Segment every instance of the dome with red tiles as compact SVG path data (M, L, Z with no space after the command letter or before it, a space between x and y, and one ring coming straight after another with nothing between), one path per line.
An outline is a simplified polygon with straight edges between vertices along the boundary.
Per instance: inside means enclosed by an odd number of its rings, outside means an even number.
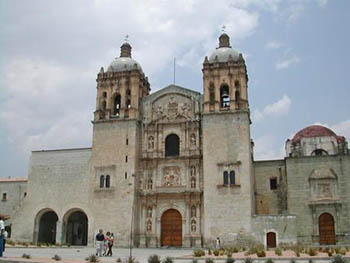
M338 136L330 129L326 127L319 125L311 125L313 126L309 126L301 130L293 137L292 141L295 143L299 143L302 138L311 137L334 137L336 138L338 142L343 141L344 141L345 138L342 136Z

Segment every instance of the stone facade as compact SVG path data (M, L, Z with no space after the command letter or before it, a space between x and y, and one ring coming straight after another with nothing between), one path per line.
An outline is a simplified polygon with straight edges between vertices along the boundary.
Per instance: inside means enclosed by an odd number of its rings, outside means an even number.
M92 244L99 228L113 232L118 246L160 247L167 246L199 247L210 245L218 236L223 244L231 242L241 233L253 234L255 238L268 247L275 246L282 242L302 242L311 244L341 244L350 243L349 214L350 192L345 190L350 187L350 157L345 138L321 126L311 126L302 130L286 143L286 159L270 161L253 161L253 145L250 135L250 115L248 99L248 74L243 56L231 48L228 35L224 34L219 37L219 46L203 63L203 94L173 85L151 94L148 80L139 64L131 58L131 46L127 43L122 44L120 57L115 59L105 72L102 67L97 77L97 97L93 123L93 148L32 152L27 187L28 194L13 217L13 237L19 240L66 243L77 245Z

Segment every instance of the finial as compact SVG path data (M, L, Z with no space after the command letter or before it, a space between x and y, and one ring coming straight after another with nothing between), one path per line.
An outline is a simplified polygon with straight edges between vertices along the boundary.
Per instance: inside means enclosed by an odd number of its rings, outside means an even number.
M124 41L127 43L129 42L129 37L128 33L125 37Z
M222 31L224 33L226 33L226 26L224 25L223 24L221 32Z

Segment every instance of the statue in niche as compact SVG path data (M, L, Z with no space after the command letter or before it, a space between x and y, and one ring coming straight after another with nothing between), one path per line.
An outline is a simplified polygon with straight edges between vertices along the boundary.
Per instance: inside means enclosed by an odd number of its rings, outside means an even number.
M168 187L173 186L179 186L180 184L180 171L178 167L169 167L164 170L163 183L163 185Z
M163 117L163 110L162 106L158 106L156 110L155 111L156 119L159 119Z
M149 136L148 141L148 149L153 149L154 147L154 137L153 136Z
M196 188L196 179L193 177L191 180L191 188Z
M190 139L190 145L192 146L196 146L196 136L193 132L193 134L191 134Z
M147 212L147 217L151 218L152 216L152 207L148 207Z
M196 232L196 221L193 219L191 222L191 232Z
M193 166L191 168L191 176L195 176L196 174L196 168L197 167Z
M149 220L147 222L147 228L146 226L147 232L151 232L152 230L152 222L153 221Z
M328 199L332 198L332 194L330 184L318 184L318 198L323 199Z
M197 207L193 206L191 208L191 217L196 217L196 208Z

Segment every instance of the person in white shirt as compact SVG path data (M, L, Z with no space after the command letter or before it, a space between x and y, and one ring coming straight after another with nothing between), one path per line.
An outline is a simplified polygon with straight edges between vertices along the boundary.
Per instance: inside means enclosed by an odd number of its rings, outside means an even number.
M5 226L4 223L3 218L4 217L0 216L0 257L3 257L4 246L3 248L4 243L3 238L5 230Z

